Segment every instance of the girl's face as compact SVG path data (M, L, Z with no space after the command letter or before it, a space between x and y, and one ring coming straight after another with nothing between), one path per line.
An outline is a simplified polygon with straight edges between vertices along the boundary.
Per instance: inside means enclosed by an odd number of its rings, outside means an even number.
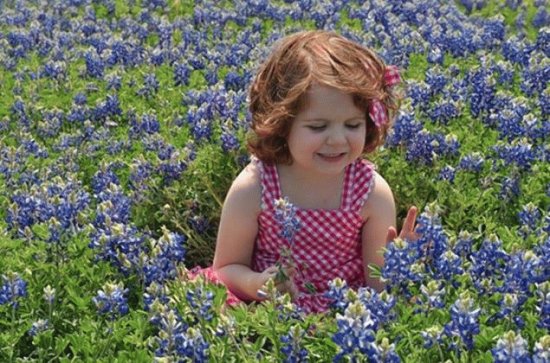
M345 167L361 156L365 144L366 122L366 113L355 105L352 96L332 87L317 84L313 84L307 94L305 105L298 113L293 121L287 141L293 163L291 167L298 167L316 174L340 174Z

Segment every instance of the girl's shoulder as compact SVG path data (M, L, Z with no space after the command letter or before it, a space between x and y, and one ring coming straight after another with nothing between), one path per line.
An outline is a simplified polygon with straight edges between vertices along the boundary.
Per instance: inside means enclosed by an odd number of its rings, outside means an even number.
M370 215L388 209L394 209L395 204L391 188L385 179L374 169L372 171L373 175L372 176L373 180L371 184L371 188L367 199L362 207L361 214L364 220L368 219Z
M257 162L252 161L240 172L234 180L228 192L226 199L226 203L237 203L246 208L250 208L259 211L261 199L261 173L260 166Z

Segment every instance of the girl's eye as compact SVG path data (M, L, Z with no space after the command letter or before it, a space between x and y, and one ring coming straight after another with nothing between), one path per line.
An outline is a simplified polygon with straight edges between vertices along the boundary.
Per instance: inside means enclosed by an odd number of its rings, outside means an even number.
M308 128L314 131L320 131L324 130L326 126L324 125L309 125Z
M361 123L357 123L359 124L348 124L347 127L351 129L356 129L360 127L361 125Z

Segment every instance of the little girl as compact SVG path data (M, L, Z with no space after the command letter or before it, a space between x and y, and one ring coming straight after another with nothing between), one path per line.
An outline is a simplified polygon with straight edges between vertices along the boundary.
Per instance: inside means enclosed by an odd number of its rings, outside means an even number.
M291 258L293 267L283 271L291 278L286 282L278 281L277 289L292 294L293 301L307 312L320 312L327 309L329 301L324 295L332 279L341 278L351 287L370 286L379 290L384 287L380 281L369 276L368 264L383 265L382 247L397 236L395 225L396 212L391 190L387 183L362 156L382 144L392 117L397 109L397 100L391 89L400 79L395 67L385 65L375 53L332 32L310 31L293 34L283 39L260 69L251 86L249 95L252 118L252 137L248 143L253 160L234 181L227 195L222 211L211 278L222 280L229 290L230 300L263 300L262 288L268 279L278 276L282 254ZM414 238L416 208L412 207L404 222L400 238ZM287 218L281 219L281 208Z

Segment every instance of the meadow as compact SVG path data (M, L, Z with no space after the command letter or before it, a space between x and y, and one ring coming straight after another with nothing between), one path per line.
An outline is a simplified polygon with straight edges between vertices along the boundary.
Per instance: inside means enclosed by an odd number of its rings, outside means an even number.
M550 87L550 18L548 0L501 1L369 0L276 0L0 0L0 361L187 362L326 362L550 362ZM385 267L372 270L387 283L387 291L351 290L341 281L334 281L329 294L334 303L327 314L307 315L272 289L269 301L226 309L224 287L186 277L186 270L211 263L221 207L231 181L249 160L245 143L248 128L247 89L257 67L278 38L301 29L329 29L376 50L388 64L398 65L405 81L403 105L383 148L368 156L393 189L400 221L412 204L420 208L421 239L413 241L394 240L385 251Z

